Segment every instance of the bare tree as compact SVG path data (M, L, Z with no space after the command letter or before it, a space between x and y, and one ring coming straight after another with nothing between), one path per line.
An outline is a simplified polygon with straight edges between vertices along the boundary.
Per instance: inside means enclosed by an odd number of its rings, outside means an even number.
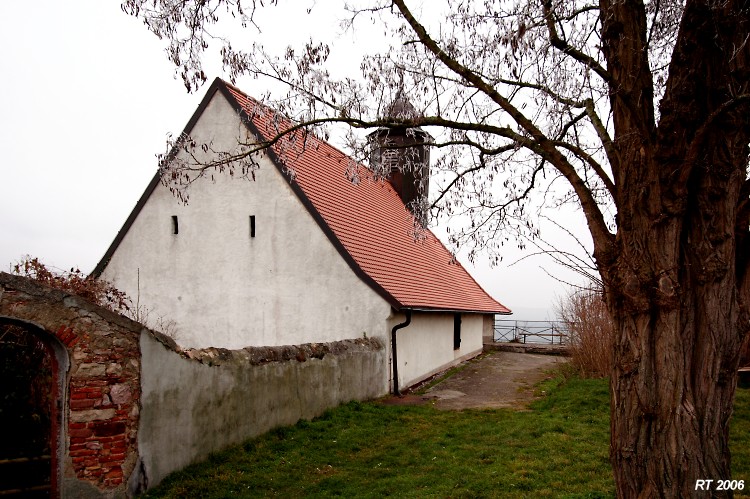
M431 127L437 168L450 173L431 206L434 213L465 213L471 221L453 237L464 242L491 246L503 242L510 231L534 236L530 199L562 178L568 185L560 202L572 199L580 205L593 241L594 255L616 330L611 381L611 460L620 497L679 497L695 495L696 479L729 479L728 427L732 410L740 343L750 327L748 311L750 283L748 144L750 140L750 2L743 0L505 0L428 2L423 13L412 9L405 0L370 0L345 9L342 15L354 30L364 18L391 32L394 45L363 59L359 76L334 79L326 68L332 47L317 40L272 56L258 43L240 48L211 32L221 17L234 17L253 30L258 8L274 8L275 2L228 0L125 0L123 10L142 19L150 30L167 41L169 54L190 91L205 81L200 59L211 41L220 43L223 63L231 76L250 75L274 78L289 91L272 105L293 121L281 120L276 140L292 140L298 129L344 123L354 130L375 127ZM209 164L192 164L192 173L218 168L252 169L254 152L269 145L267 139ZM418 113L392 117L383 111L400 94L407 95ZM364 159L365 147L353 131L350 149L357 159Z

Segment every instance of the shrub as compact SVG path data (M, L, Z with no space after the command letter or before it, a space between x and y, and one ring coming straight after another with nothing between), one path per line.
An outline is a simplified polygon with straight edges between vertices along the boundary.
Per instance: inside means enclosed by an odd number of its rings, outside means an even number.
M124 292L119 290L110 282L87 275L77 268L72 268L68 271L52 270L37 258L27 256L11 267L13 273L33 280L47 286L65 291L79 296L98 305L125 316L138 322L147 327L161 332L177 340L178 332L176 321L160 316L153 317L149 308L139 305L137 296L135 306L129 296Z
M575 291L559 302L557 311L561 321L565 322L570 334L571 364L582 376L596 378L609 376L612 365L612 344L614 332L614 328L601 292L595 289L585 289Z
M85 274L79 269L73 268L68 271L52 271L36 257L27 256L11 267L13 273L33 280L49 287L59 289L77 295L98 305L118 313L127 314L131 308L131 301L125 293L115 288L113 284Z

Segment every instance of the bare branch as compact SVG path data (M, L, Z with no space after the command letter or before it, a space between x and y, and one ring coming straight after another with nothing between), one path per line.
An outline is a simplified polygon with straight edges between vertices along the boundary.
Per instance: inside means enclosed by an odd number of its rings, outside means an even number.
M595 72L606 82L610 82L612 79L611 75L594 59L590 56L575 48L566 43L559 35L555 26L555 20L552 11L552 0L544 0L544 9L545 17L549 34L550 43L554 47L590 68Z
M613 182L601 165L594 158L579 147L564 141L555 141L555 145L569 150L590 165L596 173L598 177L604 184L613 199L615 198L615 186Z

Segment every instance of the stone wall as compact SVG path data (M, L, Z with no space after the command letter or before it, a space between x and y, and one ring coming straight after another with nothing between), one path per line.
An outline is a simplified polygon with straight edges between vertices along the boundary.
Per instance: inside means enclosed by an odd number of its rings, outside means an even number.
M387 375L387 351L379 339L366 338L328 343L275 347L252 347L238 350L210 349L181 351L172 341L162 335L145 335L141 337L143 372L142 379L141 414L138 441L141 462L138 467L140 475L133 478L143 488L157 485L168 473L205 458L212 452L238 443L276 427L293 424L299 420L313 418L328 409L349 401L370 399L384 395L387 390L382 381Z
M69 422L68 426L69 446L68 452L77 477L91 481L105 488L116 487L122 484L126 472L132 471L132 462L126 462L137 450L136 444L139 409L139 360L140 354L136 337L114 338L100 330L97 335L83 331L80 336L72 336L77 340L72 350L73 360L69 385ZM70 328L64 328L64 334L68 336L77 334Z
M126 479L132 474L138 455L137 440L140 406L140 357L139 338L144 328L136 323L77 297L41 286L26 279L0 272L0 317L6 322L28 327L50 336L42 341L59 342L64 350L66 372L60 373L64 392L58 430L61 434L56 482L63 497L114 497L126 495Z

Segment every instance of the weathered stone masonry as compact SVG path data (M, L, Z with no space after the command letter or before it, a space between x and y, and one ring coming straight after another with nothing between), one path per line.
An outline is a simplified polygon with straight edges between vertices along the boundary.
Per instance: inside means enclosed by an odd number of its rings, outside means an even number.
M67 386L66 405L63 409L63 444L66 448L61 450L59 491L63 496L90 495L97 490L111 496L125 495L125 479L131 474L137 458L137 432L139 419L140 367L139 339L143 326L62 291L49 289L22 278L0 272L0 316L9 320L25 322L45 331L59 340L67 352L69 369L63 376L63 386Z
M132 470L132 463L127 463L128 455L136 451L137 424L139 411L138 398L139 357L138 344L131 338L114 338L107 334L92 334L84 331L80 333L84 340L76 343L80 348L74 348L69 395L70 418L68 435L70 444L69 453L77 476L106 487L118 486L123 483L124 472L123 465Z

